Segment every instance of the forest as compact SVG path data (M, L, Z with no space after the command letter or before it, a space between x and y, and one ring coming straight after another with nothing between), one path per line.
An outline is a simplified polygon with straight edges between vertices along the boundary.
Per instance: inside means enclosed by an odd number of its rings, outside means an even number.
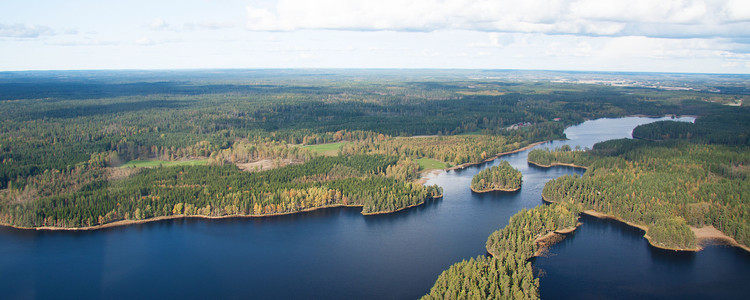
M540 250L540 242L556 232L574 229L581 211L594 210L647 226L649 241L665 248L694 249L698 244L689 227L712 225L746 246L750 241L748 142L748 106L730 107L721 103L737 103L746 90L727 78L714 82L700 82L700 89L675 91L638 87L567 83L538 79L497 79L494 72L452 75L414 72L397 75L379 71L345 71L326 73L312 71L266 70L262 71L170 72L107 71L0 73L0 224L21 227L93 228L115 222L191 216L214 217L241 216L254 217L293 213L334 206L360 206L364 215L399 211L442 196L442 187L418 184L421 170L417 161L428 159L451 168L474 164L537 142L564 138L564 128L590 119L636 115L661 116L671 114L699 116L695 123L657 122L634 129L635 140L604 141L585 151L568 147L552 150L533 150L528 161L541 166L572 165L588 168L582 177L563 176L546 184L543 196L554 203L519 212L486 240L488 255L459 262L441 274L425 299L538 299L538 284L528 260ZM308 146L335 143L339 154L325 157ZM488 170L485 183L500 180ZM517 172L506 171L516 184ZM719 84L725 92L714 92Z
M539 279L535 278L531 264L528 260L537 254L540 239L557 231L566 231L577 226L581 205L572 201L564 201L550 205L541 205L529 210L523 210L512 216L506 227L493 233L488 239L486 244L489 255L470 259L454 264L440 275L431 289L422 299L539 299Z
M710 225L715 227L745 246L750 245L750 204L744 199L750 199L750 149L744 138L750 133L750 110L743 108L721 108L698 118L694 124L668 121L641 125L632 132L636 139L613 140L595 144L593 149L572 149L568 145L557 149L531 150L528 157L529 163L545 167L565 165L588 168L583 176L564 176L550 181L545 185L542 196L552 203L520 212L513 216L506 227L493 233L487 240L488 257L482 256L454 264L440 275L430 291L423 299L537 299L539 283L528 260L536 254L546 234L576 226L579 213L588 210L600 212L646 228L646 237L652 245L663 248L682 250L698 250L699 244L692 229Z
M475 192L502 191L516 191L521 188L522 180L522 176L521 172L514 168L506 161L501 161L499 165L484 169L474 176L473 177L470 186L471 190Z
M750 153L747 140L742 138L750 133L749 112L746 108L740 108L720 114L711 114L697 119L695 123L664 121L639 126L632 131L637 140L614 140L597 144L589 151L543 151L533 159L542 159L541 163L573 161L590 169L581 177L565 176L546 183L543 196L552 201L575 199L589 209L618 217L632 223L648 227L647 236L652 244L662 247L680 249L694 249L698 247L695 235L690 229L711 225L745 245L750 245L750 207L743 199L750 197L750 178L747 166L750 161ZM726 138L732 130L732 138Z
M101 153L116 152L120 161L155 159L176 160L205 157L229 148L238 140L273 142L292 145L327 143L341 141L364 141L366 145L355 146L351 151L393 152L393 149L374 150L367 142L389 137L424 135L448 136L462 134L479 134L505 140L507 145L560 138L565 127L588 119L636 114L661 115L677 111L684 114L701 114L717 107L701 99L704 93L656 93L647 89L605 87L601 86L528 82L481 81L462 79L430 79L422 76L406 77L397 80L370 75L322 75L315 77L270 71L266 74L222 72L212 76L190 72L183 74L102 72L61 75L54 73L4 74L0 87L0 160L0 188L24 187L30 178L47 170L67 171ZM454 165L481 159L482 151L491 156L492 149L438 154L428 149L416 149ZM392 139L390 149L409 142ZM513 124L528 124L515 130L508 130ZM481 91L493 91L494 95L484 95Z
M0 100L0 222L13 226L34 227L43 226L84 227L117 221L173 215L260 215L295 212L314 206L343 205L343 195L349 203L363 206L363 213L391 211L421 203L429 192L408 185L418 177L415 161L429 158L451 167L476 163L539 141L563 138L564 127L592 118L642 114L660 115L669 112L692 114L714 110L717 105L701 100L701 92L656 93L648 89L524 81L477 80L458 76L439 78L419 73L396 76L382 72L342 72L338 74L308 74L292 71L258 71L176 72L83 71L60 74L54 72L2 73ZM252 173L287 168L295 170L315 161L317 154L303 146L341 142L340 156L384 155L392 158L374 171L352 173L337 167L308 174L303 178L291 177L295 182L267 182L274 188L237 183L256 182ZM301 196L281 199L283 192L316 187L342 196L321 197ZM357 186L368 186L372 193L357 195L352 191ZM153 168L122 168L135 160ZM391 195L374 204L368 204L373 195ZM374 193L374 188L392 184L391 191ZM186 174L196 174L215 179L208 183ZM182 166L193 161L208 166ZM171 182L161 187L154 182Z
M564 145L551 151L548 149L535 149L529 152L528 157L528 162L537 166L544 167L549 167L557 165L560 166L568 166L581 167L589 164L588 157L584 151L577 145L575 151L568 145Z
M431 136L411 138L398 137L394 138L385 138L381 140L363 140L343 146L340 151L343 155L362 154L381 154L419 158L426 157L445 162L450 166L456 166L464 164L474 164L482 162L489 158L493 158L498 154L507 152L521 148L527 145L528 141L519 136L509 137L504 136L476 134L476 135L441 136ZM541 136L561 136L562 130L558 133L548 132Z
M396 211L407 207L422 204L426 199L442 197L441 187L416 184L405 180L414 176L417 169L411 161L400 161L397 157L378 155L359 155L354 156L317 157L304 163L256 173L243 172L233 165L221 166L188 166L142 169L125 179L110 182L105 179L94 180L75 192L47 197L37 202L10 204L0 215L0 222L26 227L88 227L120 220L142 220L156 217L179 216L256 216L291 213L323 207L344 206L361 206L363 215Z
M543 194L548 200L574 199L584 204L589 209L618 217L630 222L648 227L647 234L651 243L665 248L686 249L697 249L696 238L689 226L700 228L710 224L745 245L750 244L750 206L743 200L750 196L750 182L746 166L750 161L750 156L747 147L693 143L681 141L653 142L649 141L617 140L596 145L590 153L592 162L583 177L564 176L549 182L545 187Z

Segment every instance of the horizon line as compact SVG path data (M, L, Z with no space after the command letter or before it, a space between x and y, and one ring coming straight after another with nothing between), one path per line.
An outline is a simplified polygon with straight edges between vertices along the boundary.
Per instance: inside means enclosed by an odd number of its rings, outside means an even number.
M750 73L723 73L701 72L648 71L601 70L575 70L553 69L531 69L475 68L442 68L438 67L432 68L416 68L408 67L404 68L392 67L372 68L374 67L301 67L297 68L283 67L233 68L224 68L218 67L216 68L156 68L152 69L144 68L140 69L136 68L130 69L113 68L91 69L36 69L14 70L0 70L0 74L5 73L65 72L154 72L219 71L271 71L294 70L335 70L386 71L390 70L395 71L507 71L538 72L582 73L648 74L678 74L701 75L750 75Z

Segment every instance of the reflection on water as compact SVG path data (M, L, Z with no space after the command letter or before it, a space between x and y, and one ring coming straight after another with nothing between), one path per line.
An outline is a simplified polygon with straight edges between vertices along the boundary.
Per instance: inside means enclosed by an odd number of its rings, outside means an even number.
M238 298L283 299L309 298L324 299L414 299L426 293L440 273L455 262L485 254L485 240L494 231L507 225L509 217L522 209L541 205L541 191L546 181L567 174L582 174L583 170L566 167L545 169L528 165L525 151L501 157L523 173L523 187L518 192L477 194L469 190L470 179L481 169L497 164L498 160L462 170L443 172L427 182L444 187L444 197L405 211L386 215L362 216L359 208L335 208L290 215L260 218L200 219L178 219L86 232L41 232L0 228L0 287L4 298L74 298L78 299L123 298ZM749 283L739 272L747 268L747 256L730 248L713 247L694 255L692 261L650 251L640 232L596 220L587 220L581 230L553 248L552 257L535 259L535 266L548 272L542 279L542 296L546 298L588 298L661 295L653 290L667 278L677 278L711 292L715 287L736 291L736 286L706 283L711 279L701 274L707 264ZM570 140L552 142L540 147L575 146L590 147L597 141L626 137L637 124L659 120L646 118L625 118L589 121L566 131ZM655 285L645 286L629 278L655 280ZM578 268L585 262L594 265L586 268ZM557 288L571 286L572 291ZM706 272L710 277L720 273ZM659 274L657 279L648 275Z
M715 245L709 246L701 252L682 252L652 248L643 237L644 231L610 219L599 219L594 217L582 215L583 225L575 232L566 236L566 239L552 246L546 256L534 258L533 263L536 273L544 275L540 277L540 291L542 298L553 299L747 299L747 294L745 286L750 280L750 274L746 273L750 265L750 254L738 248Z

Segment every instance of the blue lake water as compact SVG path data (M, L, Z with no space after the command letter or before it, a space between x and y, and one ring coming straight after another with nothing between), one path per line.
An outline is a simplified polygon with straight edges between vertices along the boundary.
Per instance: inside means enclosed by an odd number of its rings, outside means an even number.
M442 173L433 177L428 183L444 187L444 198L404 211L388 215L362 216L357 208L335 208L288 216L212 220L192 219L171 220L85 232L61 232L35 231L0 228L0 289L4 298L90 299L145 298L167 297L171 298L346 299L414 299L428 292L438 275L453 263L486 253L485 242L490 233L507 225L509 217L522 209L542 205L541 191L546 181L567 174L582 174L582 170L565 167L545 169L527 165L526 151L501 157L523 172L523 187L519 192L475 194L469 190L470 178L483 168L496 164L498 160L478 166ZM704 273L703 261L742 282L750 282L740 270L747 270L748 255L733 248L711 247L686 259L679 255L660 255L647 247L642 251L642 234L625 227L586 220L584 225L574 236L553 247L551 257L535 259L534 265L544 273L541 290L543 298L622 297L660 296L654 289L636 289L638 293L624 294L619 286L638 286L643 279L676 276L691 271L691 282L711 282L714 273ZM627 137L635 126L660 119L632 118L590 120L565 131L570 140L548 143L539 147L557 147L565 144L590 147L597 141ZM641 273L653 273L652 278L626 273L586 284L595 270L626 270L622 264L640 266ZM593 253L594 246L609 247L629 254L615 260L607 252ZM711 296L711 288L741 290L746 287L741 284L707 285L701 287ZM578 284L577 290L591 290L591 294L561 293L572 282ZM589 273L570 275L567 263L572 262ZM590 267L578 260L582 256L595 256ZM655 259L664 262L665 267L652 267ZM597 239L603 229L606 240Z

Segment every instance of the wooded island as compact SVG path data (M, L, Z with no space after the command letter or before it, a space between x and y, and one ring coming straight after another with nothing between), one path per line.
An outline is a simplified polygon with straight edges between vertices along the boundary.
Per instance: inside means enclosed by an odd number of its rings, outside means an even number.
M480 193L494 191L506 191L510 192L519 190L521 188L522 180L522 176L521 172L514 168L506 161L501 161L499 165L484 169L472 178L472 181L470 187L473 192Z

